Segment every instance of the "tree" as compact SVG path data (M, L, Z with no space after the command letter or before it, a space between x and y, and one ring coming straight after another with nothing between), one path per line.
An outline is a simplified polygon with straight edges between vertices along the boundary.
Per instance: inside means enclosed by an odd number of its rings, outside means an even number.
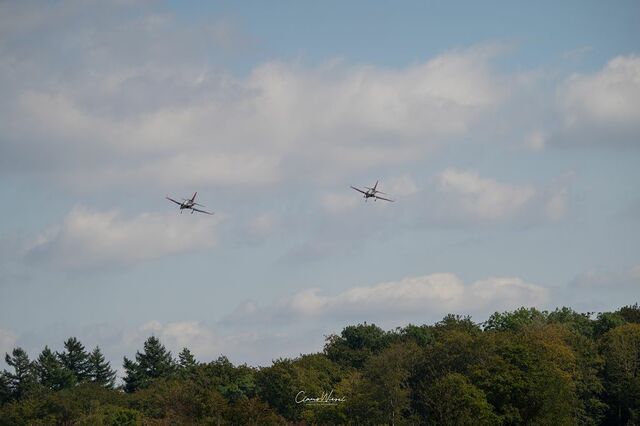
M260 369L256 375L256 385L258 395L263 399L281 415L291 421L295 421L300 420L303 406L295 403L295 397L298 392L302 390L298 377L297 372L290 359L278 359L273 362L272 366Z
M76 382L80 383L88 379L88 355L83 344L73 336L63 343L65 350L61 353L57 353L64 367L71 371L75 375Z
M640 324L640 306L637 302L633 305L624 306L616 312L626 321L626 322Z
M348 326L343 329L340 336L334 335L327 336L324 350L325 354L333 361L346 366L350 366L356 368L361 368L369 357L374 354L378 353L388 346L391 341L390 335L380 328L373 324L365 324L367 323L354 326Z
M605 387L610 398L609 402L611 409L608 418L618 424L640 424L640 324L625 324L609 331L603 337L602 350L605 360Z
M22 348L18 347L13 350L11 355L5 354L5 361L9 366L13 368L14 372L12 373L5 370L4 375L10 394L13 399L21 399L26 396L29 392L35 388L37 380L33 364L29 359L28 355Z
M576 363L576 354L566 342L569 332L567 328L556 324L543 326L537 324L522 328L519 332L497 332L485 333L482 339L487 339L487 347L482 350L489 354L469 370L470 381L485 393L489 402L494 406L496 414L504 418L504 424L571 424L575 422L575 414L579 408L579 403L574 382L579 373Z
M108 388L113 388L116 377L115 370L111 369L110 364L105 358L101 352L100 348L96 346L93 351L89 354L87 362L87 372L88 380Z
M472 384L465 376L457 373L450 373L429 386L422 396L428 408L427 421L428 425L457 426L478 426L501 425L500 418L494 413L483 392Z
M484 324L484 331L517 331L527 326L535 324L542 325L547 322L547 312L542 312L534 308L526 308L522 307L514 311L501 313L495 312Z
M622 325L626 322L624 318L617 312L602 312L598 314L594 324L594 337L601 337L610 330Z
M38 377L38 381L45 387L55 391L70 387L74 385L76 380L73 372L65 367L55 353L45 346L35 363L35 369Z
M188 348L184 347L178 356L178 366L180 370L187 371L192 369L198 365L198 363L193 355Z
M11 399L11 391L9 386L9 382L5 372L0 372L0 406Z
M255 369L243 364L236 367L224 356L220 356L218 359L207 364L200 365L191 377L202 385L215 387L228 401L232 402L241 399L251 398L255 396Z
M231 425L244 426L267 426L284 425L288 424L286 420L273 411L267 404L255 398L251 399L242 399L235 402L232 406L229 415Z
M395 344L369 359L363 371L363 380L361 390L368 400L376 402L375 410L370 414L376 416L372 419L375 423L396 424L402 424L411 418L412 414L410 408L410 390L409 383L410 373L417 363L420 351L418 346L412 342Z
M131 392L148 387L154 381L159 378L168 378L172 377L176 370L175 365L170 353L160 342L154 335L145 340L143 352L136 352L136 361L132 361L124 356L124 367L126 374L124 378L125 384L124 388L126 392Z
M593 335L594 322L591 318L591 313L579 313L568 307L561 307L547 314L547 323L555 323L562 324L580 334L589 337Z

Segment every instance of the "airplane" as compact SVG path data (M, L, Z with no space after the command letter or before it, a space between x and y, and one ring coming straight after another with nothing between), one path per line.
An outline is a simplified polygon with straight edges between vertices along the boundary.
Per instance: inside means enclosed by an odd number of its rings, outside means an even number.
M386 200L384 201L394 202L394 200L378 196L377 194L380 194L389 195L377 190L378 181L377 180L375 184L372 188L366 187L365 186L366 191L360 189L353 186L351 186L351 188L363 194L366 202L369 198L374 198L374 201L377 201L377 199Z
M197 193L196 191L191 199L181 199L184 201L179 202L167 196L165 198L180 206L180 214L185 209L191 210L191 214L198 212L206 214L213 215L214 213L199 209L194 206L206 207L202 205L195 202L196 197Z

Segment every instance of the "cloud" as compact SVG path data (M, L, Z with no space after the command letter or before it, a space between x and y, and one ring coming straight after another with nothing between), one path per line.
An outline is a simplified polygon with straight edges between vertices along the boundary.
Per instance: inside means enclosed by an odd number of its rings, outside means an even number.
M568 210L568 186L572 175L568 174L545 186L506 183L482 176L473 171L447 168L437 176L435 193L431 194L435 201L433 205L437 206L431 214L436 222L444 221L470 224L519 222L523 223L540 222L557 222L565 216Z
M494 180L480 177L477 173L452 169L445 169L438 177L438 183L440 192L447 196L459 210L485 220L494 220L512 216L533 199L536 191L532 186L517 186L498 182Z
M613 289L636 289L640 290L640 265L636 265L626 270L620 271L614 271L602 269L593 269L583 273L574 278L570 284L571 287L590 291L595 290L603 290L610 291Z
M558 98L566 133L571 134L576 133L587 141L605 144L617 144L623 142L637 143L637 135L640 130L640 57L635 55L615 57L609 61L601 71L587 75L575 74L568 78L558 89Z
M261 324L276 321L329 321L333 319L379 321L389 319L401 320L439 316L449 313L487 314L496 310L509 310L523 305L530 306L540 306L547 303L549 293L546 288L526 282L519 278L511 277L492 277L466 285L455 274L446 273L406 278L401 280L362 287L355 287L332 296L324 294L319 288L308 288L269 306L260 307L253 302L245 302L223 320L223 324Z
M77 207L73 209L65 218L61 225L53 227L39 235L29 246L26 251L27 258L36 261L47 261L64 268L81 269L112 265L129 265L159 258L165 255L212 248L216 244L215 218L187 215L144 213L131 218L124 218L118 211L96 212Z
M0 125L5 129L1 163L4 173L38 172L39 176L82 190L124 185L214 185L251 187L276 184L288 179L335 182L346 175L378 166L404 164L444 144L448 139L466 134L484 115L500 105L510 92L502 77L492 70L491 62L501 49L488 44L453 50L406 67L386 68L332 61L313 67L277 61L258 64L244 77L238 78L203 60L209 42L221 38L220 44L232 49L229 36L241 39L230 22L216 23L217 28L184 29L170 14L154 12L152 7L131 7L136 13L126 18L127 5L119 5L105 22L99 22L100 30L90 30L78 16L91 15L87 22L100 21L92 13L72 3L62 5L70 11L28 19L29 13L17 13L25 18L22 24L11 27L0 57L0 87L7 89L0 103ZM31 31L49 43L55 57L40 45L22 39ZM72 64L59 60L70 57Z

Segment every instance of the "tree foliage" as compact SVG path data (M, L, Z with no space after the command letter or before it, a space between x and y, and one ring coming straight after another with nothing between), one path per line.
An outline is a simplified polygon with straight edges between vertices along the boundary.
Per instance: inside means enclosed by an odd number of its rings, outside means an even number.
M345 327L339 334L328 335L323 352L278 359L262 368L234 364L224 356L208 362L198 362L188 348L183 348L175 359L156 336L149 337L133 359L124 358L124 376L118 381L112 368L98 347L88 354L80 341L73 337L64 342L64 351L56 354L46 346L32 362L24 349L16 348L4 357L8 368L0 374L0 425L76 424L81 425L203 424L224 425L333 425L342 424L507 425L640 425L640 310L636 303L613 312L579 313L565 307L546 312L527 307L491 315L482 325L467 317L449 314L433 325L408 325L388 331L366 323Z

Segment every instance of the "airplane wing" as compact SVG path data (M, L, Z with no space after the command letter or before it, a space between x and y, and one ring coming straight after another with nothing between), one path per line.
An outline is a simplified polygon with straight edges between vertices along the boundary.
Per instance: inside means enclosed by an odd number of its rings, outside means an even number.
M394 200L388 199L383 197L377 196L374 197L377 199L379 199L391 202L394 202Z
M167 199L170 201L171 201L179 205L181 205L183 204L169 197L164 197Z
M210 215L213 215L214 213L202 210L192 207L191 209L194 211Z
M364 190L363 192L362 190L355 187L351 186L351 188L357 191L366 195L367 194Z

